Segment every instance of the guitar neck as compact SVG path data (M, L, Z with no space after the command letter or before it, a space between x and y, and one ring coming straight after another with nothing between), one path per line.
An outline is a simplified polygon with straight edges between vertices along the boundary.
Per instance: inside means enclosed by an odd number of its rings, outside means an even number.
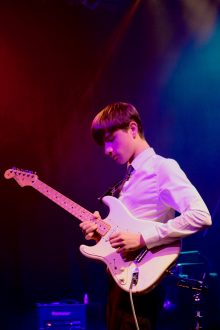
M63 195L40 180L38 178L32 185L32 187L44 195L58 205L64 209L79 220L83 222L84 221L89 221L93 222L97 224L98 228L96 231L102 236L106 234L110 228L110 225L102 220L98 219L94 219L94 217L92 213L87 210Z

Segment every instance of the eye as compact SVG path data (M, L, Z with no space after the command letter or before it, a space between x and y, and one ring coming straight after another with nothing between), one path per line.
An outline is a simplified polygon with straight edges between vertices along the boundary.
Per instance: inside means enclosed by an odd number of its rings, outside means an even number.
M108 138L107 141L108 142L112 142L116 139L114 138L116 137L112 136Z
M105 142L113 142L115 139L115 135L114 134L110 134L105 138Z

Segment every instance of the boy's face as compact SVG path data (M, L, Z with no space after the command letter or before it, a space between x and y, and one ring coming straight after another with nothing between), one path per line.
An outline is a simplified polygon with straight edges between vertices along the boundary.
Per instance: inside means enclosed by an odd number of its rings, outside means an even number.
M133 158L135 150L135 146L134 141L132 130L133 129L129 128L126 130L119 129L111 133L107 132L104 137L104 150L106 155L107 155L120 164L124 164L128 162L129 161L131 162Z

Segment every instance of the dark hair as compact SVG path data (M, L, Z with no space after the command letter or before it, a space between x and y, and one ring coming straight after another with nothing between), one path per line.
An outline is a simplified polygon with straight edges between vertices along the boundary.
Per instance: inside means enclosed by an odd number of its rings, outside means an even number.
M92 134L94 139L99 145L103 144L105 133L112 133L118 129L122 129L127 130L131 121L137 122L138 127L138 131L141 138L144 138L144 135L141 121L140 116L138 112L134 106L128 103L121 102L117 102L108 105L97 114L94 119L91 126Z

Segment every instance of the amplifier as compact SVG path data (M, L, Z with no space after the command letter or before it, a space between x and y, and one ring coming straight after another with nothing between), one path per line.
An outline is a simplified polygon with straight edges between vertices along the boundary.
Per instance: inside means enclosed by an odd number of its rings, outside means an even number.
M37 305L39 325L37 330L49 330L47 329L56 330L76 330L74 329L82 330L86 330L86 304L76 304L56 303L46 304L42 303L38 303Z

